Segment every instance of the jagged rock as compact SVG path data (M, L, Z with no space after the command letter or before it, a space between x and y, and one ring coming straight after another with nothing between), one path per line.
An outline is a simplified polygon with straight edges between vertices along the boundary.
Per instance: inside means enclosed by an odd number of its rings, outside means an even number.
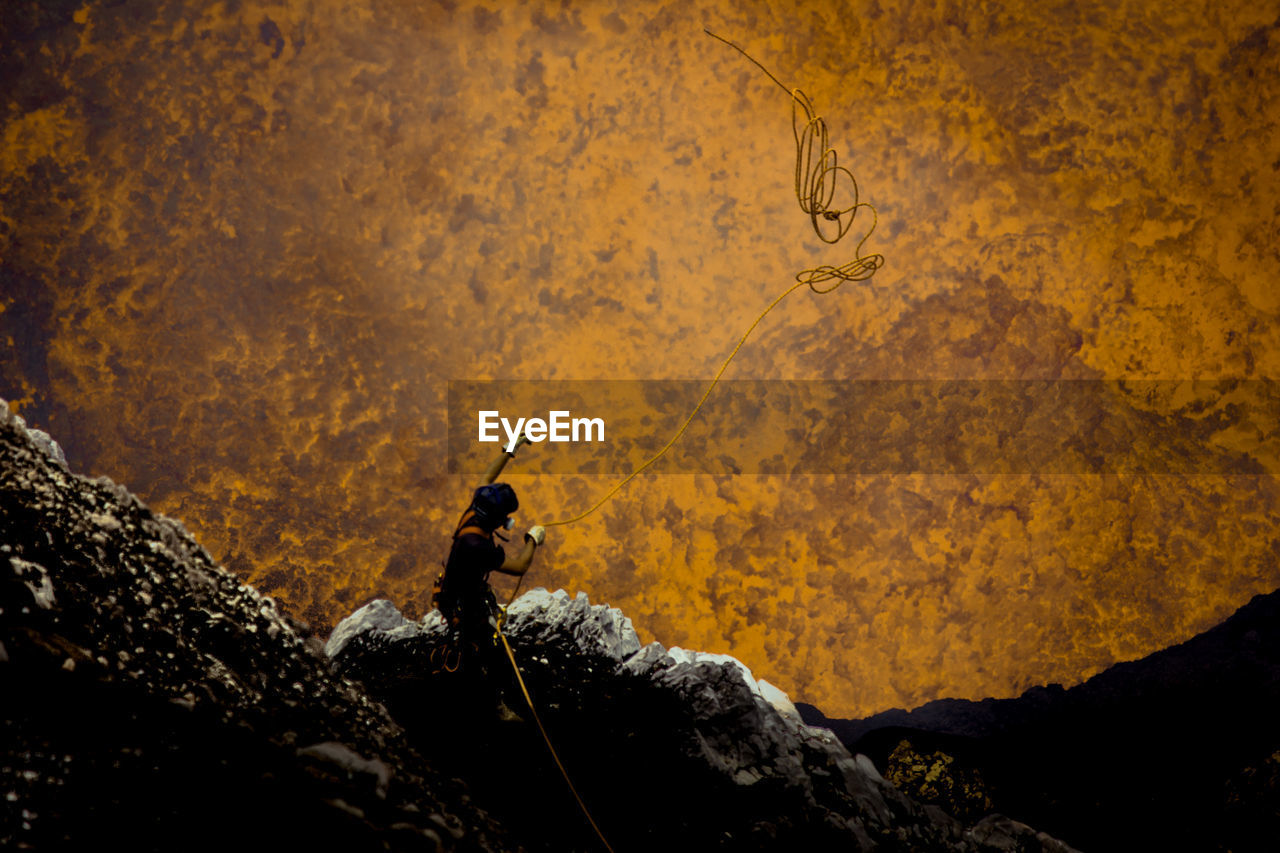
M26 430L27 436L33 445L42 451L60 467L65 471L70 472L64 452L58 443L47 433L41 430L26 427L25 421L19 416L11 415L15 425ZM7 403L4 404L7 412Z
M523 646L549 649L570 650L577 655L621 661L640 649L639 637L634 630L630 619L614 608L591 605L584 592L571 599L562 589L553 594L538 588L522 596L508 608L505 632L509 639Z
M378 599L360 608L336 627L324 645L325 654L332 658L337 656L351 639L360 634L382 634L392 639L413 637L425 630L433 630L429 620L420 625L405 619L398 609L389 601ZM439 627L443 628L444 624L437 611L431 611Z
M982 824L968 830L940 810L915 803L883 779L865 756L852 756L829 730L805 726L784 692L756 678L735 658L640 643L630 621L614 608L590 604L585 596L535 589L510 606L504 628L538 711L575 785L615 849L649 849L676 837L691 849L1003 850L1009 837L1026 850L1069 850L1046 836ZM416 622L405 619L389 601L366 604L337 626L328 644L337 670L359 681L414 733L414 720L423 725L419 747L433 756L444 752L438 733L447 726L450 740L469 744L460 760L472 762L501 726L490 716L467 714L440 717L442 704L452 701L461 682L439 666L452 638L438 612ZM516 824L534 814L566 808L557 771L542 758L538 730L526 727L499 737L504 764L537 769L540 794L532 798L524 784L490 790L496 803L524 802L501 816ZM684 807L636 807L651 802L654 790L664 791L663 801ZM585 828L571 844L590 847L591 839Z
M89 479L69 473L55 443L26 428L0 400L0 729L0 848L174 850L283 847L419 850L512 850L521 846L469 802L465 787L434 772L379 705L335 674L304 631L267 599L215 564L179 522L152 513L128 492L105 478Z
M348 780L363 779L367 781L378 798L385 799L393 773L388 765L378 759L366 759L345 745L337 742L324 742L297 749L297 755L303 758L314 759L316 765L325 765L337 771Z
M992 814L984 818L966 832L966 837L971 839L989 849L1019 853L1026 850L1042 850L1046 853L1069 853L1072 848L1042 832L1038 832L1025 824L1015 821L999 814Z
M144 850L292 847L411 850L599 850L535 724L498 723L468 695L478 684L448 667L451 634L437 612L411 623L390 602L372 602L343 622L318 656L317 641L267 599L215 564L180 523L154 514L117 484L74 475L0 405L0 714L6 735L0 754L7 789L0 803L0 846L62 848L101 846ZM537 589L511 605L505 626L539 719L589 811L617 849L824 850L976 850L1057 848L1030 831L991 822L966 829L935 807L921 806L884 781L864 757L854 757L826 730L804 726L787 697L732 658L641 644L628 619L619 610ZM520 691L511 684L506 699L520 708Z

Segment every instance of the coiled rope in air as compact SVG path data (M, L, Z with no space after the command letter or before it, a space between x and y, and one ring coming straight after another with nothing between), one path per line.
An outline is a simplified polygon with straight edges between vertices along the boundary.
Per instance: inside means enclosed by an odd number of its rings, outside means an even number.
M585 518L604 504L633 479L660 459L680 439L719 383L723 374L757 326L785 298L800 287L807 286L816 294L830 293L847 281L866 281L885 264L882 254L862 254L863 246L874 231L878 217L873 205L860 201L856 179L847 167L839 165L836 151L829 146L829 133L825 120L816 114L808 96L799 89L789 89L762 64L735 43L704 29L707 34L735 49L758 67L791 97L793 133L796 145L795 191L801 210L810 217L814 231L823 242L833 245L849 233L861 212L868 212L872 220L855 247L853 260L839 266L822 265L796 274L796 282L773 300L748 327L723 363L700 399L678 430L662 448L613 487L591 507L576 516L546 523L546 527L568 525ZM838 185L847 177L851 201L844 207L833 207Z
M865 281L884 265L881 254L864 255L861 250L876 226L877 212L871 204L860 201L856 179L848 168L838 164L837 154L829 145L828 129L824 119L816 114L808 96L799 89L789 89L763 65L738 45L708 30L704 32L735 49L758 67L792 98L792 123L796 146L795 192L802 211L810 216L815 233L824 243L835 244L850 232L860 212L867 211L872 220L855 247L853 260L839 266L822 265L796 274L796 282L776 297L749 326L721 365L699 401L673 436L661 449L614 486L590 508L574 517L545 523L545 527L567 525L583 519L608 501L633 479L656 462L680 439L720 381L723 374L757 326L773 309L795 290L807 286L816 294L830 293L847 281ZM506 608L502 608L497 634L503 645L527 704L543 738L571 792L606 850L612 850L573 784L537 713L504 630ZM832 207L842 175L850 187L851 201L845 207ZM510 594L508 605L514 600L523 581L523 574Z

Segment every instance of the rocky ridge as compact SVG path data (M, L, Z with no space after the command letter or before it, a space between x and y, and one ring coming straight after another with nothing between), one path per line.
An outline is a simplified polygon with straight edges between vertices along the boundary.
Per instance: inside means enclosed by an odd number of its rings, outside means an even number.
M0 752L0 846L23 850L116 845L135 850L266 848L284 844L356 849L490 851L599 849L532 724L498 724L476 713L451 673L437 673L432 654L448 641L439 613L410 623L387 601L372 602L339 626L326 646L262 595L219 566L176 520L159 516L111 480L74 475L53 439L27 427L0 402L0 715L7 735ZM785 695L730 658L640 644L628 618L614 609L538 589L512 605L506 628L542 719L584 800L617 851L660 845L695 849L1066 850L1063 844L996 815L966 827L936 808L916 803L882 779L867 759L850 754L829 731L804 725Z
M916 803L882 778L867 756L851 754L828 729L806 726L787 696L732 657L640 643L629 619L612 607L590 604L585 596L536 589L520 597L508 608L505 631L539 714L583 799L616 850L642 850L679 839L691 849L1066 850L1070 848L1023 825L994 814L967 828L936 808ZM443 619L434 610L418 622L404 618L390 601L375 600L338 624L326 647L340 673L359 681L399 719L424 721L410 731L451 732L469 745L458 758L459 766L487 754L482 744L491 743L504 766L540 767L541 792L522 773L492 791L512 825L556 808L575 811L533 725L501 726L471 708L455 713L439 703L455 694L457 677L438 665L451 639ZM528 715L517 686L507 689L507 701ZM577 836L587 848L592 840L583 818Z
M0 400L0 714L6 734L0 750L0 848L43 849L119 844L134 850L261 848L279 843L354 844L357 849L454 850L512 850L520 847L468 801L461 785L432 771L381 706L332 672L317 640L268 599L218 566L178 521L155 514L123 488L104 478L91 479L70 473L55 441L30 430Z
M1088 850L1174 849L1272 851L1280 839L1280 739L1274 722L1280 714L1280 592L1256 596L1220 624L1192 638L1138 660L1122 662L1069 689L1057 684L1033 687L1017 698L970 701L943 698L910 711L895 709L860 720L827 719L816 707L800 706L806 721L832 729L850 749L867 753L891 777L900 776L901 764L945 763L928 783L936 790L941 776L990 804ZM930 797L918 785L903 783L913 796L953 807L954 796Z

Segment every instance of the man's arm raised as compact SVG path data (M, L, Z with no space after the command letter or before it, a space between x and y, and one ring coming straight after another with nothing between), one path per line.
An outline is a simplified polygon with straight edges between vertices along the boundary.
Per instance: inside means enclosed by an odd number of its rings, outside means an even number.
M522 444L530 443L528 437L522 432L511 452L503 451L489 466L484 473L482 480L482 485L492 484L494 482L510 459L514 458L515 452Z

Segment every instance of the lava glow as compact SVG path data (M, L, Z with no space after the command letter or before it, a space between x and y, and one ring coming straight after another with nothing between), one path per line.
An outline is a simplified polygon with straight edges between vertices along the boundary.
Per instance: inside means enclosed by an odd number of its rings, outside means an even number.
M769 79L702 28L736 40L783 80L808 92L881 222L866 248L887 258L876 277L820 297L800 290L767 318L727 373L734 379L1110 379L1130 410L1174 424L1201 449L1232 458L1236 476L1145 474L1137 446L1092 446L1064 426L1063 448L1105 456L1114 474L643 476L589 519L553 530L526 584L575 589L624 609L646 640L735 655L793 696L844 717L943 697L1010 696L1038 682L1074 683L1106 666L1188 638L1280 582L1280 407L1269 381L1280 377L1280 197L1280 38L1275 9L1253 2L869 2L791 4L342 0L86 3L14 0L1 16L0 213L0 395L62 442L74 469L113 477L188 526L215 556L321 631L373 596L421 613L455 521L477 477L445 473L447 382L457 379L705 379L747 326L802 268L850 261L852 246L821 244L794 202L790 101ZM574 515L609 488L616 477L522 474L518 458L503 477L520 491L523 524ZM692 427L680 452L712 453L710 433Z

